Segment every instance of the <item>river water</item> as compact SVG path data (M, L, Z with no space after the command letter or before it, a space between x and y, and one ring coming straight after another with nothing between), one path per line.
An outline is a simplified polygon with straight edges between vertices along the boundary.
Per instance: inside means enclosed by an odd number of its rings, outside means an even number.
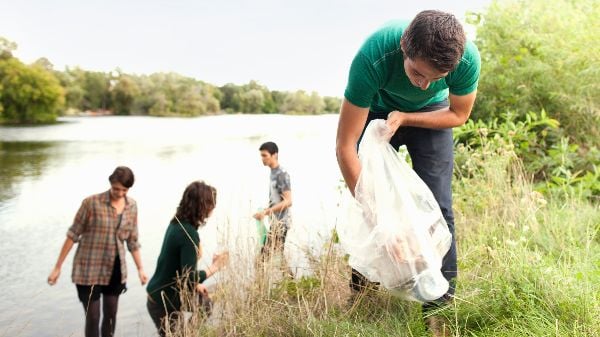
M293 227L289 234L286 249L288 259L299 275L309 273L303 254L308 249L317 253L335 225L336 211L342 184L334 150L337 115L301 116L267 115L225 115L194 118L111 117L83 117L63 118L55 125L28 127L0 127L0 308L0 336L83 336L84 313L70 278L74 248L66 259L57 285L50 287L45 280L55 262L69 226L83 198L109 189L108 176L117 165L127 165L135 172L136 180L128 194L138 202L141 251L145 270L150 277L153 273L165 229L187 184L201 178L218 190L217 208L200 234L207 258L220 249L235 247L232 242L254 242L256 234L252 213L267 203L269 169L261 164L258 148L264 141L275 141L280 147L280 164L289 171L292 183L293 207ZM155 336L154 328L145 308L145 288L140 285L131 255L127 254L129 272L127 293L120 298L116 336Z

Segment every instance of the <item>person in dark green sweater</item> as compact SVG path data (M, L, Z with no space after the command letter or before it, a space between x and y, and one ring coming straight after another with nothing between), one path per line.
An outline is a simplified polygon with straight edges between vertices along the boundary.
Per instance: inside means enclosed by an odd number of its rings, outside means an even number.
M182 310L191 308L189 304L195 296L188 296L197 292L204 297L208 297L208 292L202 282L226 265L228 253L217 254L213 256L212 264L206 270L196 270L196 265L201 253L200 242L198 228L204 224L216 206L216 189L201 181L195 181L186 187L176 213L167 228L155 272L148 284L147 289L148 296L147 305L148 311L161 336L166 336L167 324L172 329L176 328Z

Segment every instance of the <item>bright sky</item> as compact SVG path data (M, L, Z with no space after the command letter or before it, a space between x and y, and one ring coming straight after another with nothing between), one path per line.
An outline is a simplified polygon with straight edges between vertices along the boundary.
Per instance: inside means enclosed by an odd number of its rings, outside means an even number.
M462 21L467 11L481 11L491 0L459 0L453 1L431 0L410 1L372 0L306 0L302 1L264 0L114 0L92 1L70 0L0 0L0 35L18 44L16 56L28 64L41 57L47 57L59 71L66 66L79 66L86 70L111 71L118 67L127 73L143 74L172 71L217 85L228 83L243 84L253 79L273 90L297 90L318 91L321 95L342 96L350 62L363 40L374 30L388 20L400 18L409 19L423 9L439 9L455 13Z

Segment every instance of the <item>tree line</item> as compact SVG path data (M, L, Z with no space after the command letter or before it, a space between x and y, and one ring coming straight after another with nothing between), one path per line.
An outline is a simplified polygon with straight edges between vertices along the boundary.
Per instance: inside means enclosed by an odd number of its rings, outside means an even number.
M149 75L135 75L125 73L118 69L110 72L98 72L68 67L63 71L54 70L52 63L45 58L40 58L32 64L25 64L13 55L16 44L0 36L0 123L18 124L54 122L58 116L89 111L121 115L180 116L197 116L222 113L248 113L317 114L338 112L341 101L339 97L321 96L316 92L296 91L273 91L255 81L240 85L230 83L220 87L175 73L156 73Z

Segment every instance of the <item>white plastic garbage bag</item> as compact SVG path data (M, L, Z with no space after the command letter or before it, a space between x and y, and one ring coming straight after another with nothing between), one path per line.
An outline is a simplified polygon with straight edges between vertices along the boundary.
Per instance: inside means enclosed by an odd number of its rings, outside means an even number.
M391 134L384 120L371 120L365 131L359 147L359 156L362 167L355 191L355 199L347 192L337 229L342 246L349 255L349 265L373 282L378 282L396 295L412 300L423 302L431 301L443 296L450 286L440 271L443 257L451 246L451 236L438 204L428 187L404 160L400 158L389 142Z

